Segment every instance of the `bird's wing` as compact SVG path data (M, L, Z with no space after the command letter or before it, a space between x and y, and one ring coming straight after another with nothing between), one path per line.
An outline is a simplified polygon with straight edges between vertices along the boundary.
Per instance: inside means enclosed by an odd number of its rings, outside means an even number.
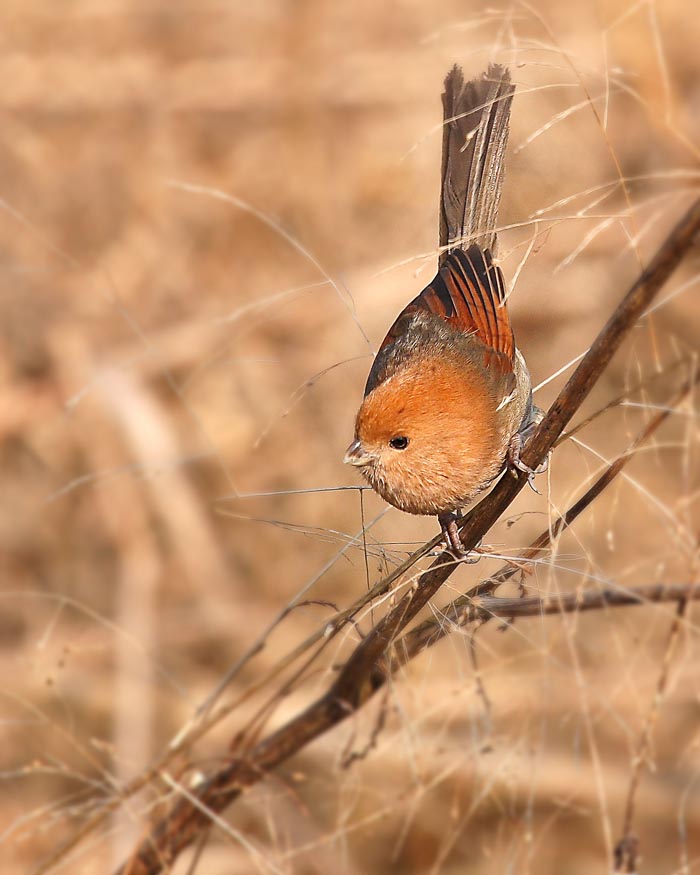
M489 251L472 244L467 251L457 250L450 254L431 283L404 309L390 329L380 348L380 352L399 338L416 312L423 311L439 317L459 333L476 336L485 347L486 363L504 373L512 371L515 347L505 299L506 289L502 272L493 262Z

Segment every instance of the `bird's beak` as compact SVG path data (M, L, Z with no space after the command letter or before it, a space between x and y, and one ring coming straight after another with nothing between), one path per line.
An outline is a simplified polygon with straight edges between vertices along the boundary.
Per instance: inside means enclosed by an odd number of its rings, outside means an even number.
M372 461L372 457L364 449L359 439L355 439L350 445L347 450L343 460L345 464L350 464L357 467L363 467L367 465Z

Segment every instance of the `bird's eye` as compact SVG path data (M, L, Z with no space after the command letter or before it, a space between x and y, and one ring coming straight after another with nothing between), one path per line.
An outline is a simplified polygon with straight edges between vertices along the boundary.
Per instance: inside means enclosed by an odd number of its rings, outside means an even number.
M398 450L402 450L406 448L409 443L409 439L405 436L395 436L389 441L389 445L394 449Z

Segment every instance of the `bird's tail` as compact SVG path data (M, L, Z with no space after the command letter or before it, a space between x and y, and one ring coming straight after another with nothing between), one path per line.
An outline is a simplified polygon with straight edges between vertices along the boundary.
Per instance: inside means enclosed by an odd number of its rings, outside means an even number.
M461 68L455 65L445 78L445 90L442 96L444 113L442 175L440 211L440 265L452 249L466 248L473 243L493 252L496 245L496 229L503 177L504 157L508 139L510 112L515 86L511 83L509 69L493 63L482 77L465 82Z

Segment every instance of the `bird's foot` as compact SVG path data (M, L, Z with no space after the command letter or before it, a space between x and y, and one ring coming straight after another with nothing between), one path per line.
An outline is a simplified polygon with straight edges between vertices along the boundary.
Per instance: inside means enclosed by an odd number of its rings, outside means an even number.
M524 445L535 430L538 424L537 420L530 423L523 429L513 435L508 446L507 461L511 468L526 474L528 479L528 484L533 491L540 494L534 483L534 479L536 475L543 473L548 469L549 461L549 456L538 466L534 469L526 465L521 458L521 453Z
M473 564L479 561L480 544L472 551L465 550L459 533L458 522L462 517L456 512L448 512L450 513L439 514L438 517L445 540L447 550L452 554L457 561L467 564Z

